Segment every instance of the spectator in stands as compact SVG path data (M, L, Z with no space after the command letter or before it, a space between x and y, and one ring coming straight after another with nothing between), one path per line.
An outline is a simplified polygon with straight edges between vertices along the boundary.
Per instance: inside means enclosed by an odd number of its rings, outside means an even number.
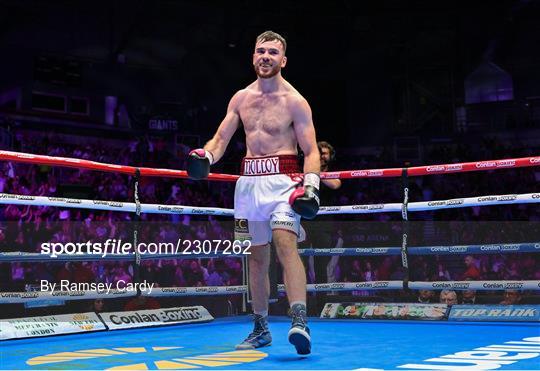
M516 260L511 260L508 265L506 275L505 273L504 279L509 280L514 280L519 279L520 275L520 265L518 261Z
M383 260L381 264L378 268L378 280L389 280L394 268L393 261L391 256L386 256Z
M13 246L10 246L10 251L28 251L28 248L24 233L22 229L18 231L17 237L13 243Z
M223 263L220 261L215 261L214 259L210 259L207 267L209 275L207 281L207 286L221 286L225 285L228 281L228 275L224 271Z
M22 263L20 262L16 262L11 265L11 275L13 284L14 284L19 287L20 286L24 286L25 280L25 269Z
M140 275L141 281L144 281L156 283L158 280L158 272L155 264L156 263L151 260L147 260L142 262L142 266L141 268Z
M372 264L370 260L366 260L365 264L365 268L364 275L365 281L376 281L378 276L376 269L374 269Z
M106 264L105 266L102 266L97 277L97 278L96 282L109 284L111 283L115 283L114 278L115 280L115 274L109 265Z
M476 265L476 262L474 257L470 255L467 255L464 260L464 262L466 267L466 271L463 273L462 278L464 280L470 280L468 279L476 280L480 279L480 272Z
M90 283L95 282L95 276L92 271L90 262L78 262L74 264L73 277L73 282L82 283Z
M161 287L171 287L177 283L174 281L178 281L178 284L181 284L182 280L180 276L176 276L177 270L175 265L176 261L169 259L160 259L158 262L158 282ZM184 279L186 273L184 270Z
M345 283L346 282L361 282L366 281L365 273L361 266L361 263L359 259L354 259L351 266L347 272L347 274L344 278Z
M503 295L503 301L500 302L500 304L505 305L512 305L521 304L522 299L522 295L520 291L516 290L505 290L504 294Z
M130 311L150 309L158 309L162 307L157 300L153 298L141 295L133 298L127 302L123 309L126 311Z
M42 280L43 281L54 282L54 277L51 273L49 267L50 269L50 264L44 263L32 263L32 267L34 279L35 284L40 285Z
M443 262L438 262L437 266L437 270L436 277L434 277L434 280L443 281L450 281L451 279L450 273Z
M336 219L334 216L326 216L323 223L318 224L317 228L313 228L308 231L308 236L315 248L339 248L343 247L342 231L338 228L336 223L331 222ZM315 258L309 257L309 264L304 260L304 267L314 267L311 270L314 275L314 282L336 282L337 278L337 271L340 257L336 256L320 256ZM339 193L331 191L341 188L342 184L341 179L321 179L321 194L320 203L325 206L336 205ZM329 143L325 141L320 141L317 143L320 154L321 172L328 172L333 170L336 154L334 147Z
M58 283L63 280L65 280L72 281L74 273L73 264L72 262L65 262L60 270L57 272L56 277L56 282Z
M435 301L435 291L429 290L419 290L417 301L420 303L434 303Z
M464 290L462 294L462 304L476 304L477 302L476 290Z
M411 270L411 276L413 280L424 281L428 281L434 276L436 267L433 261L430 257L424 256L418 256L414 259L415 263L415 268Z
M188 287L204 286L205 284L204 274L202 268L197 260L192 260L189 265L189 269L185 272L184 272L187 285Z
M4 193L7 187L8 178L6 175L4 170L0 169L0 193Z
M240 259L238 259L230 258L225 260L227 269L226 267L225 271L229 278L229 285L240 285L242 281L242 264Z
M100 313L105 311L105 303L104 299L99 298L94 300L93 300L90 306L90 311L97 312L95 313Z
M0 252L4 252L8 251L8 247L9 245L6 240L7 237L4 229L0 228Z
M458 303L457 298L457 293L453 290L442 290L440 294L440 303L441 303L449 305L453 305Z
M184 273L181 265L177 265L174 274L174 285L177 287L182 287L186 286L186 282L184 277Z
M121 266L116 268L116 274L114 278L115 283L116 282L123 281L123 284L118 283L118 288L122 288L126 287L124 285L132 282L132 277L126 271L124 267Z

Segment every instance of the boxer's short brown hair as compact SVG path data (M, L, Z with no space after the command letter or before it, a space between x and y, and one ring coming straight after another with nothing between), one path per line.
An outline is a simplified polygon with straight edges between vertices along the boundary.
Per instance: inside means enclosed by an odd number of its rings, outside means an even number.
M287 47L287 43L285 39L279 34L275 32L269 30L264 32L258 36L256 40L256 44L268 41L272 41L276 40L282 43L283 47L284 55Z

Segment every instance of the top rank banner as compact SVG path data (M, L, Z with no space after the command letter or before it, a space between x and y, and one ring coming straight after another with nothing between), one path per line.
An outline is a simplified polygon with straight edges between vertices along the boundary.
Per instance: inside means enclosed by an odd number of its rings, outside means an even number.
M520 322L540 322L540 305L453 305L449 315L449 320L454 321L497 321Z
M323 309L320 318L348 319L394 319L433 320L444 320L448 308L446 304L432 304L410 303L327 303Z

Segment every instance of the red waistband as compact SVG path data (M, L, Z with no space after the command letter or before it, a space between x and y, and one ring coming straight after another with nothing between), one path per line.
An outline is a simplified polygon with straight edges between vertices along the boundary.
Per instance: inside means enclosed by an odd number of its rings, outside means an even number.
M300 169L298 157L297 155L278 155L274 156L256 157L249 158L247 157L242 159L240 174L242 176L256 176L265 175L284 174L299 173Z

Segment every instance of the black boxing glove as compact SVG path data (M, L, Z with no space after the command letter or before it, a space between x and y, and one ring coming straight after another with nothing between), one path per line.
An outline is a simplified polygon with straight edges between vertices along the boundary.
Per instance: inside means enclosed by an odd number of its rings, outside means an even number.
M213 164L213 158L212 154L204 149L200 148L191 151L188 156L187 165L187 174L190 179L199 180L207 178L209 174L210 170L210 165Z
M320 202L319 197L319 193L320 175L313 173L306 173L304 177L303 185L294 190L289 199L289 203L295 212L305 219L314 219L319 209Z

